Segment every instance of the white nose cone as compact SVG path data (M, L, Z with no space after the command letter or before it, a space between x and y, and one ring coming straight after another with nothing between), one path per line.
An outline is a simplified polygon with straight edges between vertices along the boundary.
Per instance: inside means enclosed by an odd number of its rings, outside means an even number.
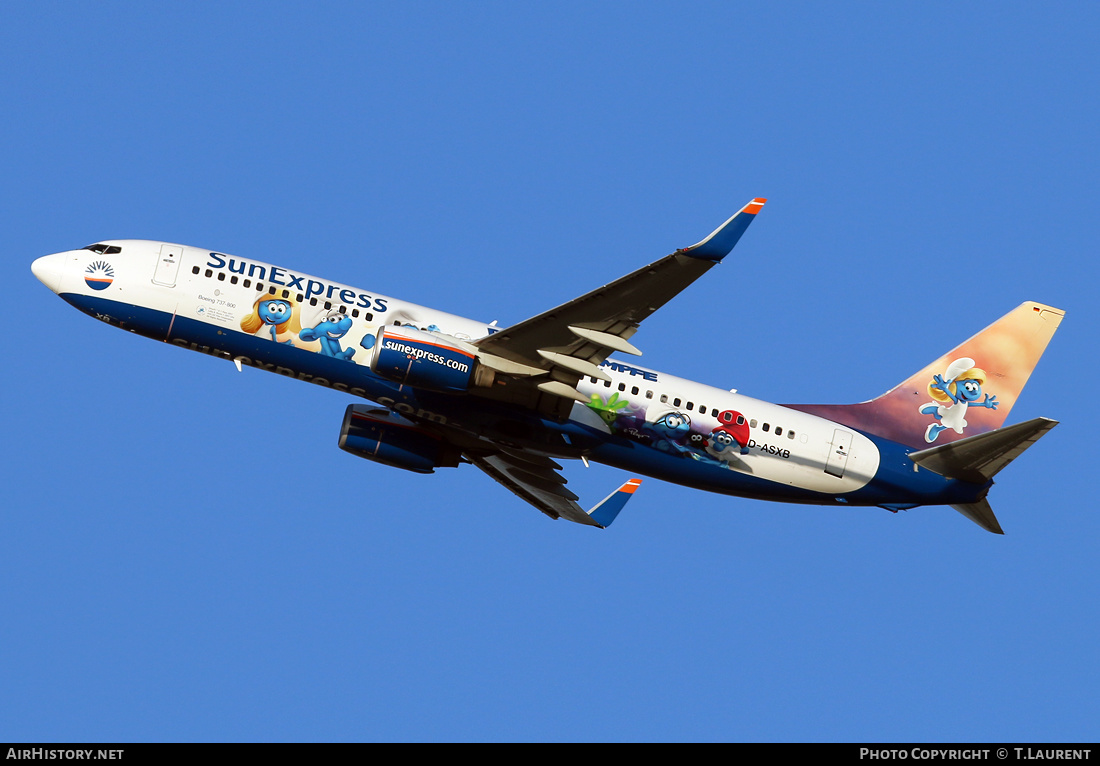
M55 254L41 257L33 262L31 268L35 276L47 287L56 294L60 287L61 278L64 262L64 254Z

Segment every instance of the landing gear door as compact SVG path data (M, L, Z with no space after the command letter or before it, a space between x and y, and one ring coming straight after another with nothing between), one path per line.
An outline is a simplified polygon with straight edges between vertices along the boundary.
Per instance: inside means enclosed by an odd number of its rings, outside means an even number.
M851 447L852 439L852 433L840 429L835 429L824 471L839 478L843 478Z
M163 245L160 250L154 275L152 280L154 284L171 287L175 285L178 271L183 252L183 247L175 245Z

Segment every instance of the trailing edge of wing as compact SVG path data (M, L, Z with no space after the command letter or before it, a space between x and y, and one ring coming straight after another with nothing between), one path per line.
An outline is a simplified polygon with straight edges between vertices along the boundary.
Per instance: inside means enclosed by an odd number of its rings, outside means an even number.
M550 460L534 461L528 460L525 455L502 452L488 455L466 454L467 459L499 483L540 511L554 519L563 518L581 524L605 528L611 524L641 483L641 479L630 479L588 512L575 502L579 497L565 487L566 480L551 467L557 465Z

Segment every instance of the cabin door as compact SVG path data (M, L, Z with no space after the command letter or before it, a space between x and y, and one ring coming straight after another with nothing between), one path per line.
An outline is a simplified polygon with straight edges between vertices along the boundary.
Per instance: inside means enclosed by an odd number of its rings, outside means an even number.
M175 285L180 262L182 258L183 247L175 245L162 245L153 278L154 284L171 287Z
M851 447L852 433L840 429L835 429L824 472L839 478L843 477Z

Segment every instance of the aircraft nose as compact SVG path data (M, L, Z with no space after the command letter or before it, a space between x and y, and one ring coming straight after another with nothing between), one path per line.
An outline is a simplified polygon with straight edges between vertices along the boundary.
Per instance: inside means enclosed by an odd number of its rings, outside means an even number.
M40 257L33 261L31 268L34 275L47 287L56 294L59 289L65 261L65 255L59 253Z

